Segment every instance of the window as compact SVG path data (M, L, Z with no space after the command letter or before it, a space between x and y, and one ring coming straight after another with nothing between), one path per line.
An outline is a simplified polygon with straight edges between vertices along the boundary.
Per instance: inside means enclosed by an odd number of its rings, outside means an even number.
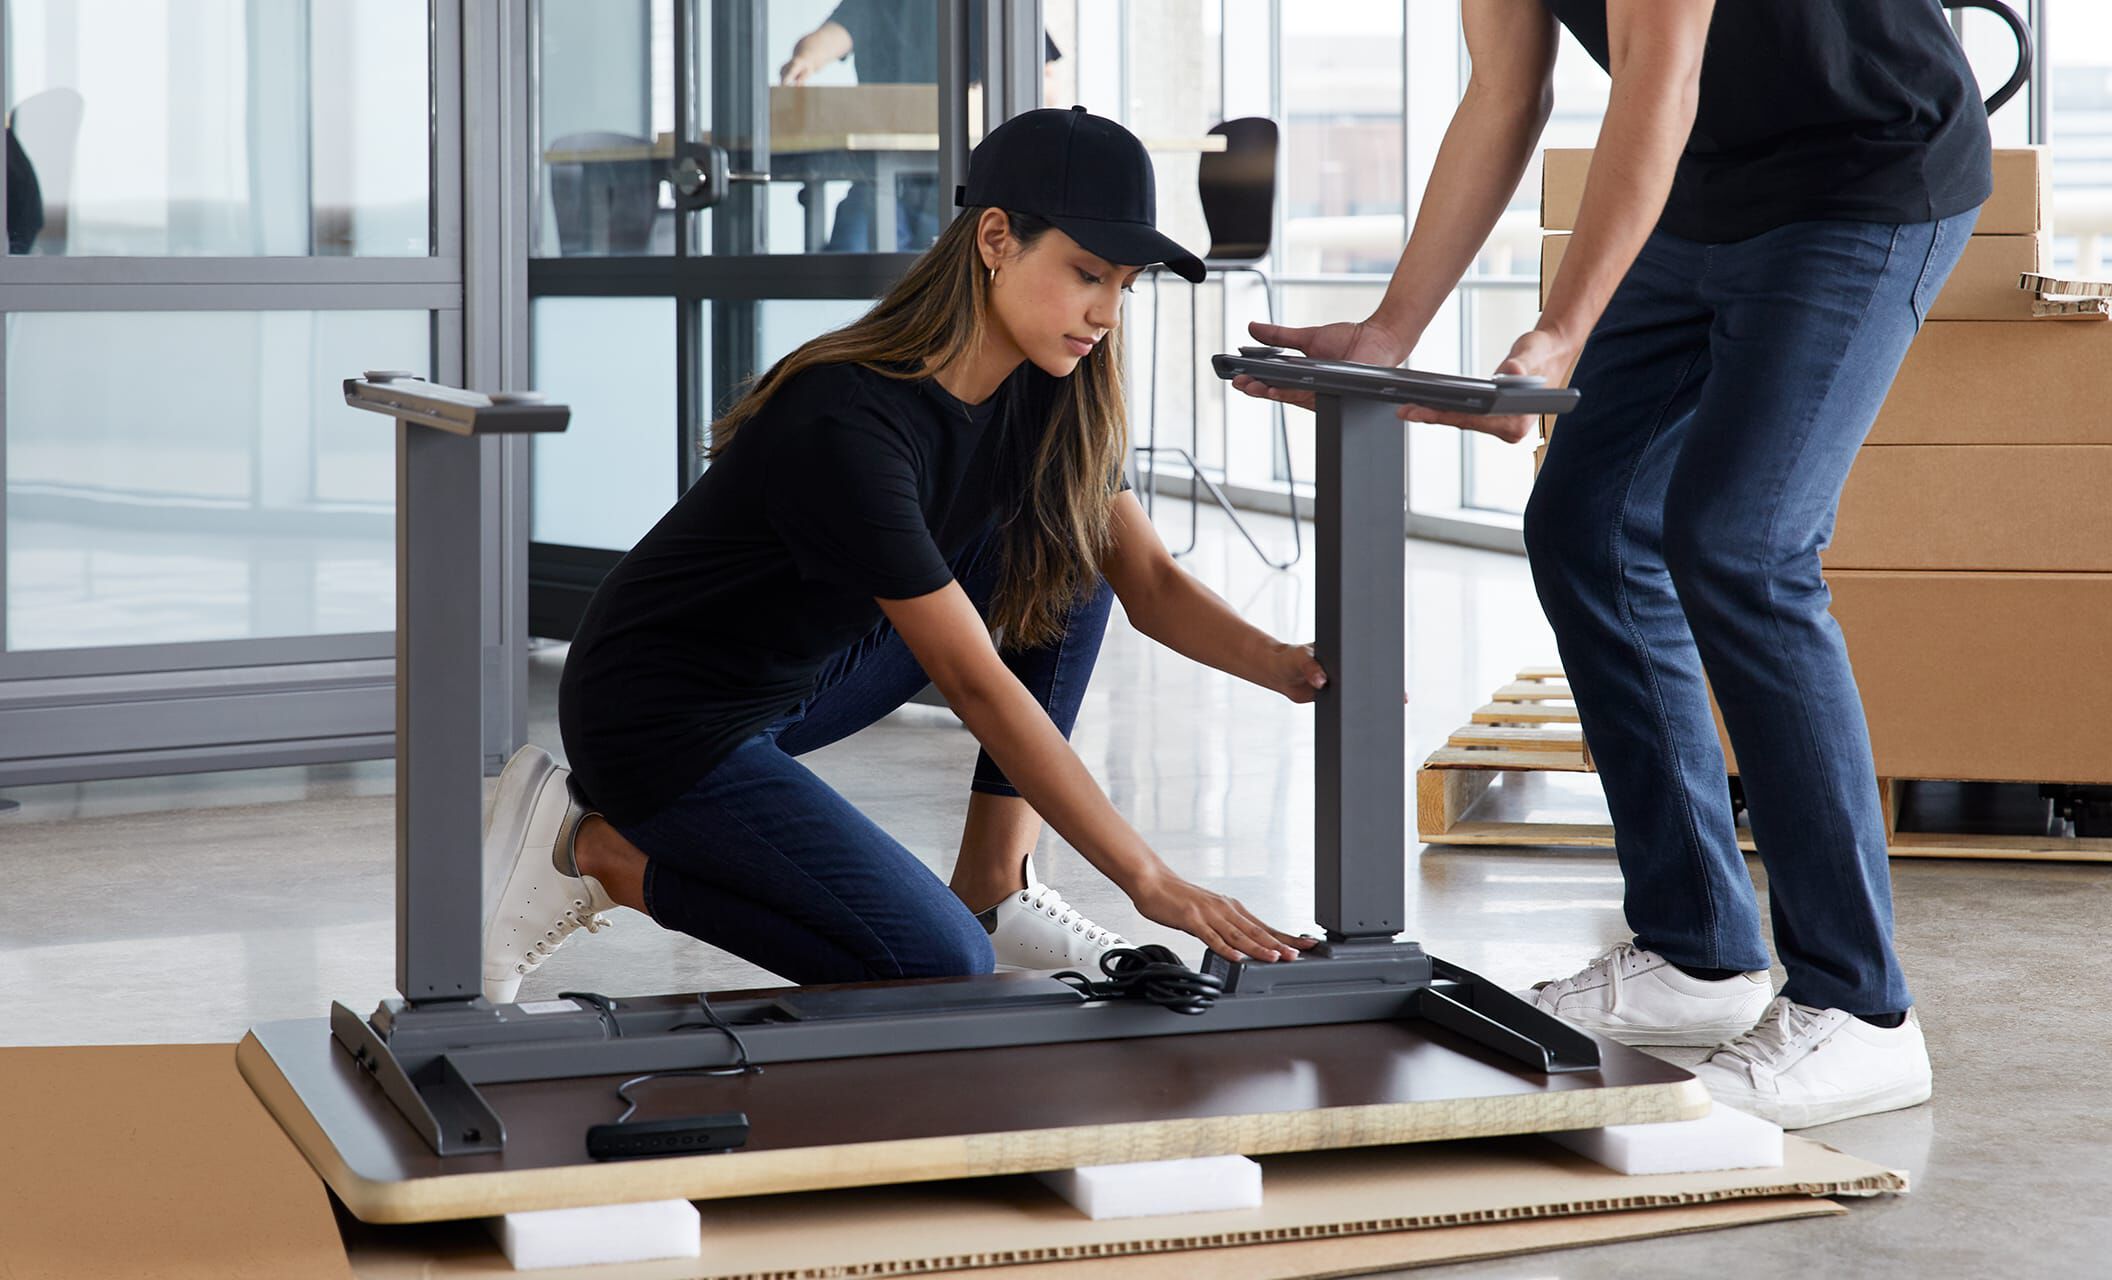
M233 0L11 0L8 11L10 241L13 252L86 256L414 256L431 251L428 19L425 0L312 0L262 4ZM23 211L41 197L40 217Z

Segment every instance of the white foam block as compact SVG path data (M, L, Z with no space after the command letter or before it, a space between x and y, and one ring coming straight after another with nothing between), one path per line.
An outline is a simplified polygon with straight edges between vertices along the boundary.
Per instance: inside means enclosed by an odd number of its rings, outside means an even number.
M1619 1173L1634 1175L1712 1172L1737 1169L1781 1167L1784 1160L1783 1130L1778 1126L1732 1108L1716 1104L1707 1116L1691 1120L1652 1124L1631 1124L1545 1135L1569 1149Z
M1039 1173L1036 1177L1092 1219L1101 1220L1253 1208L1262 1204L1262 1176L1260 1164L1241 1155L1220 1156L1077 1168Z
M674 1200L513 1213L487 1221L515 1270L524 1270L695 1257L701 1256L701 1218L691 1201Z

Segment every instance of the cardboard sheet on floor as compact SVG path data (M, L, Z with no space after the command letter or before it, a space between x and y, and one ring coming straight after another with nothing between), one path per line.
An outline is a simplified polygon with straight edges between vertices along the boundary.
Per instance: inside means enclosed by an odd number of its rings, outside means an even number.
M13 1280L130 1280L150 1274L160 1280L321 1280L350 1276L326 1189L235 1070L233 1045L0 1048L0 1273Z
M1195 1248L1244 1278L1322 1276L1544 1249L1834 1212L1829 1196L1902 1191L1903 1181L1879 1167L1794 1138L1784 1169L1625 1179L1534 1137L1266 1158L1267 1198L1261 1211L1092 1223L1027 1176L704 1203L705 1259L537 1274L649 1280L725 1275L841 1275L986 1270L1010 1280L1159 1280L1195 1274ZM8 1159L0 1164L0 1228L9 1280L95 1280L151 1274L163 1280L513 1276L479 1221L384 1230L334 1214L326 1190L236 1073L231 1045L0 1049L0 1126Z
M967 1272L1024 1280L1078 1276L1167 1277L1199 1273L1192 1250L1212 1250L1212 1273L1256 1276L1317 1276L1671 1233L1833 1211L1833 1202L1816 1197L1884 1194L1906 1189L1898 1174L1807 1140L1788 1138L1783 1168L1626 1178L1537 1137L1264 1157L1264 1205L1257 1210L1092 1222L1027 1176L703 1202L702 1259L595 1269L593 1274L630 1280L732 1280ZM474 1222L376 1228L342 1217L354 1273L362 1280L495 1280L513 1273Z

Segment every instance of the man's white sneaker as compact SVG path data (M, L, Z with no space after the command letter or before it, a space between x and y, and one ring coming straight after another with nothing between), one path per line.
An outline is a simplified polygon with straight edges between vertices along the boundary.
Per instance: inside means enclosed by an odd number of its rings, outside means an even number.
M1717 1102L1765 1119L1786 1129L1797 1129L1918 1105L1932 1095L1932 1070L1918 1016L1910 1009L1899 1028L1881 1028L1838 1009L1814 1009L1777 996L1754 1028L1719 1048L1693 1070Z
M483 942L483 985L485 998L495 1003L513 1002L521 980L582 926L595 933L610 923L599 913L617 906L595 877L577 875L572 846L579 824L590 814L570 796L569 771L532 744L517 751L501 774L485 834L483 859L488 916Z
M1099 959L1108 949L1130 945L1127 940L1085 918L1053 889L1035 879L1029 863L1028 885L977 916L990 936L997 966L1016 969L1039 970L1078 968L1097 980L1100 976Z
M1520 997L1578 1027L1630 1045L1711 1047L1749 1030L1764 1012L1772 993L1766 972L1747 973L1718 981L1690 977L1657 953L1624 942L1593 960L1577 974L1517 993Z

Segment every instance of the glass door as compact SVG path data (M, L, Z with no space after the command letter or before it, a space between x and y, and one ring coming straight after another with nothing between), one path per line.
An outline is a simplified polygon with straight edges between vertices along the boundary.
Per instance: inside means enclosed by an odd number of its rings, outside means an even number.
M970 90L988 48L1038 32L1038 6L971 0L537 0L533 28L535 184L529 274L533 384L575 410L570 430L535 443L531 505L530 632L568 639L598 581L701 472L711 420L747 382L808 337L855 319L931 243L953 209L946 181L967 151Z

